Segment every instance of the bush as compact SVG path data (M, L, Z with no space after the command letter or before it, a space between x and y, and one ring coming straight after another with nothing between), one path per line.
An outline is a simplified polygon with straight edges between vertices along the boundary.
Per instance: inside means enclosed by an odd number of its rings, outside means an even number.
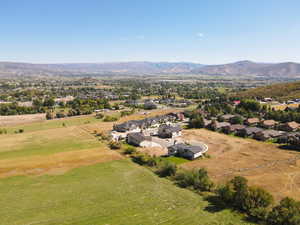
M191 187L195 189L195 190L204 191L211 191L214 185L212 181L210 179L205 169L198 169L200 170L188 171L183 171L179 173L175 176L176 184L182 187Z
M217 190L217 193L221 201L226 205L232 205L234 201L234 196L235 192L232 186L233 185L228 184L220 186Z
M103 120L105 122L111 122L116 121L119 119L117 117L111 116L105 116Z
M164 177L173 176L176 174L177 168L176 164L172 163L168 161L161 161L161 163L159 163L158 168L156 172L160 177Z
M4 128L1 129L0 127L0 134L7 134L7 130Z
M185 188L193 186L195 182L195 171L182 171L178 173L177 173L175 177L175 180L176 184L180 186L181 187Z
M205 126L203 117L201 116L203 115L197 114L195 115L194 115L190 118L188 126L190 128L203 128Z
M121 147L121 143L116 141L112 141L109 143L109 147L112 149L117 150L115 149L120 149Z
M273 203L273 196L263 189L262 189L258 187L248 187L246 191L243 193L245 193L242 200L242 204L241 206L246 212L251 214L251 211L255 209L262 208L266 208L269 206Z
M266 221L269 212L268 212L267 208L261 207L259 208L255 208L250 210L249 215L254 219L256 219L256 221Z
M104 114L100 113L97 113L95 117L97 118L95 119L100 119L104 118Z
M140 165L146 165L148 162L150 158L150 156L146 154L141 153L137 153L132 155L132 159L134 162L139 164Z
M110 138L106 133L102 132L97 132L95 129L94 134L95 132L95 136L100 137L101 140L106 141L110 140Z
M269 214L267 219L267 223L271 225L299 225L300 223L300 202L293 199L287 197L287 198L282 199L279 205L273 208L271 212Z
M204 168L197 170L197 175L196 180L194 186L195 189L201 191L211 191L214 186L213 182L210 179L207 172Z
M236 117L231 118L230 122L233 124L243 124L243 118L240 116L234 116Z
M136 152L136 148L132 146L129 146L124 149L124 154L129 154L130 155Z
M54 119L55 116L53 112L47 111L46 115L46 119L49 120Z
M122 111L121 112L121 117L128 116L128 115L132 115L134 112L134 110L128 111L124 111L126 110Z

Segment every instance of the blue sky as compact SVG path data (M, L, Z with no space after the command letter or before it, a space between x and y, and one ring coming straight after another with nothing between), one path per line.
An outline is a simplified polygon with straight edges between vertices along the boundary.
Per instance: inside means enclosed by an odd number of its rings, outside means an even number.
M37 0L0 0L0 61L16 61L41 63L74 62L146 61L188 61L206 64L215 64L226 63L245 59L263 62L300 61L300 0L151 0L53 0L49 1Z

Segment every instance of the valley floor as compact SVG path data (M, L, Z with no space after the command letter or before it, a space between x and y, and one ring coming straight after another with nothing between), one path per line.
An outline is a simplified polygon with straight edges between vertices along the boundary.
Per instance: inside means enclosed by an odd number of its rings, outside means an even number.
M28 124L7 127L9 132L0 136L0 211L1 225L27 225L31 224L40 225L100 225L104 224L123 225L184 224L191 225L195 224L208 225L251 224L244 220L242 216L229 210L217 210L200 196L188 190L179 188L169 181L158 177L149 170L135 164L118 153L109 149L91 133L95 130L98 132L110 130L114 124L99 121L90 116L76 118L68 118L61 120L35 122ZM120 119L120 121L142 118L146 115L137 114ZM163 113L167 111L153 111L149 116ZM15 134L13 130L24 129L24 133Z

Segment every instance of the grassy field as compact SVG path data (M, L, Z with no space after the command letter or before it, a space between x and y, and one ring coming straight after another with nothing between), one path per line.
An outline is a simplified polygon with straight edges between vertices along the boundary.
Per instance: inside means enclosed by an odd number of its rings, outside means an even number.
M106 224L115 225L180 224L223 225L250 224L243 220L241 216L229 210L211 211L215 207L212 207L198 195L188 190L179 188L167 180L158 177L148 169L138 166L117 152L109 149L106 145L91 134L94 130L105 131L111 129L113 123L105 123L87 116L58 120L35 122L21 126L25 133L16 134L12 131L20 127L8 127L12 132L0 136L0 219L0 225L99 225ZM131 116L121 118L120 121L143 118L146 116L139 113ZM169 159L179 164L184 162L176 158ZM164 113L160 111L153 111L149 116ZM63 122L67 126L62 126Z
M171 157L167 157L166 160L167 160L174 163L178 165L184 163L191 162L188 160L180 157L172 156Z
M25 132L29 132L33 131L44 130L63 127L63 123L66 126L74 126L92 123L98 122L100 121L94 117L96 116L92 115L87 115L89 116L79 116L66 118L62 119L48 120L30 123L28 124L19 125L15 126L10 126L6 127L8 133L11 134L20 129L24 129Z
M21 134L12 134L4 135L0 136L0 159L5 159L19 157L38 155L47 155L59 152L71 151L83 149L93 148L102 145L95 138L85 131L79 127L73 127L59 128L45 130L41 130L33 132L25 132Z
M199 196L188 190L179 188L174 185L167 180L159 178L150 171L127 160L118 160L75 169L62 175L51 176L47 175L36 177L13 177L0 180L1 209L0 214L2 225L22 225L26 224L47 225L65 225L69 224L76 225L97 225L108 224L137 225L170 224L191 225L195 224L208 225L222 225L249 224L242 221L241 217L228 210L213 213L206 210L208 203Z

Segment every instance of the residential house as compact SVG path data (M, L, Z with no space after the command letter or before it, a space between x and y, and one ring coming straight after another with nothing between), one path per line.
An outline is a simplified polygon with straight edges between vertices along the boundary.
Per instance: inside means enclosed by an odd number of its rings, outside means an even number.
M168 155L176 155L189 159L195 159L203 155L208 149L206 145L196 146L179 143L180 144L175 144L169 147L168 148Z
M210 128L209 127L212 121L211 120L203 119L204 123L204 127L206 128Z
M218 131L222 130L224 127L232 125L230 123L226 122L220 122L214 121L212 122L211 122L210 126L209 126L211 130Z
M246 118L245 124L249 126L254 126L258 125L259 121L260 122L259 118L248 118L247 120Z
M161 124L158 130L158 136L161 138L172 138L176 137L181 136L181 131L182 131L181 127L177 126L173 126L164 124L162 126Z
M148 110L157 109L157 105L153 102L150 102L148 101L144 103L144 109Z
M173 118L178 121L182 121L185 120L185 117L183 112L178 112L176 113L169 113L167 116L175 117Z
M136 120L130 120L132 121L128 121L120 124L115 124L113 127L114 130L120 132L129 132L127 131L134 132L139 132L141 130L140 127L140 122Z
M275 127L277 123L275 120L265 120L260 123L263 128L270 129Z
M244 137L251 137L255 136L256 133L263 131L263 129L262 128L254 127L246 127L242 129L237 132L237 135Z
M236 116L234 115L229 114L225 114L221 116L220 117L221 121L228 122L233 118Z
M127 143L135 146L144 147L162 147L159 144L152 141L152 137L150 136L146 136L142 133L140 132L136 132L134 133L130 133L128 134L126 139Z
M254 138L258 140L264 141L277 138L283 135L284 132L271 129L267 129L269 130L263 130L259 132L255 133Z
M228 134L235 133L236 133L245 128L246 127L245 125L237 124L232 124L234 125L229 125L223 128L223 131Z
M283 124L279 126L279 129L282 130L290 132L298 130L300 126L300 124L296 123L298 122L293 121L292 122L288 122Z

